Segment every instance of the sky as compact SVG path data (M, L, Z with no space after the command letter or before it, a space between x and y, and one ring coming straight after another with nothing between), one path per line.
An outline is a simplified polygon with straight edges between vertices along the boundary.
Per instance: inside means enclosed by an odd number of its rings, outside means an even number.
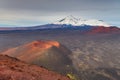
M111 25L117 26L120 27L120 0L0 0L0 27L11 27L15 26L16 27L29 26L33 26L46 24L54 22L67 16L72 15L76 17L77 18L91 19L95 19L102 20Z

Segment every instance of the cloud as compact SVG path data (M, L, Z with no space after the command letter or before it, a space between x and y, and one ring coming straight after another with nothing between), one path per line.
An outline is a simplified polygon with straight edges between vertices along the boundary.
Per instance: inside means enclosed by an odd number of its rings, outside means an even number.
M26 26L39 25L44 24L51 23L55 21L56 21L57 18L63 17L64 12L63 14L59 13L53 13L55 14L48 12L50 13L47 12L45 14L44 12L40 13L42 12L36 12L38 13L35 12L31 13L31 11L23 11L25 12L17 11L18 12L14 11L1 10L0 19L0 25L4 25L4 24L8 25L8 23L11 27L11 25L15 25L18 26L16 25L20 26L18 25L22 26ZM53 15L56 14L59 14L57 15Z
M40 21L40 24L46 23L50 23L55 21L61 18L64 18L65 16L72 15L76 17L80 17L82 16L84 18L92 18L106 20L109 22L109 21L111 18L114 22L117 17L120 17L120 10L119 12L120 6L120 1L118 0L0 0L0 23L3 24L3 23L6 24L10 23L18 25L24 25L39 24Z
M115 8L116 8L116 3L117 5L118 0L113 0L115 1L111 0L1 0L0 3L0 7L8 10L26 10L39 11L37 10L42 11L55 11L53 12L58 11L69 11L73 10L71 11L85 10L100 9Z

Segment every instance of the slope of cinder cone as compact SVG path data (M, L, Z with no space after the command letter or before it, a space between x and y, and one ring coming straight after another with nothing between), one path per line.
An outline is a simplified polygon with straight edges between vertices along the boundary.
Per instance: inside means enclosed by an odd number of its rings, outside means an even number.
M3 54L10 55L8 56L16 57L21 60L29 63L36 64L40 66L43 66L51 70L58 71L56 72L64 73L71 72L71 68L72 62L70 58L69 57L69 56L71 52L70 50L69 50L64 46L59 43L60 42L54 41L44 41L38 40L40 41L34 41L30 43L26 44L13 48L10 49L5 51L6 52L1 53Z
M70 80L69 78L61 75L52 71L50 71L42 67L37 66L35 65L31 65L23 62L15 58L3 55L0 55L0 80Z

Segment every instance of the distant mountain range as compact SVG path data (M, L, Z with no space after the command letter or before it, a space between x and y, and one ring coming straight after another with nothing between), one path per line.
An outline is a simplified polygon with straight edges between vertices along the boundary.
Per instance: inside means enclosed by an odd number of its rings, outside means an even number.
M96 31L96 33L103 32L111 32L111 31L113 32L120 31L120 28L116 27L117 26L112 26L108 24L101 20L97 20L93 19L87 20L79 18L76 18L72 16L68 16L64 18L55 22L48 24L35 26L27 27L0 27L0 31L16 31L16 30L20 31L23 30L21 31L28 30L44 30L48 29L46 30L57 29L62 29L67 30L65 29L70 30L80 30L82 32L87 32L91 33L91 32L95 33Z

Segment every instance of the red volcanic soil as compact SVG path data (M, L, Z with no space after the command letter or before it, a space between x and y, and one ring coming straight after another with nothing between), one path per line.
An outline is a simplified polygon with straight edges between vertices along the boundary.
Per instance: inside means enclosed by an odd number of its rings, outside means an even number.
M0 30L9 30L11 28L2 28L1 26Z
M88 32L89 34L100 33L105 33L116 32L120 31L120 28L114 27L108 27L98 26L100 27L96 27L92 29L92 30Z
M5 31L14 30L14 28L6 27L0 27L0 31Z
M61 75L52 71L50 71L42 67L39 67L35 65L31 65L23 62L15 58L4 55L0 55L0 80L70 80L69 78Z
M50 48L50 47L54 46L59 48L60 44L56 41L48 41L36 40L38 41L34 41L29 44L25 45L27 46L25 47L30 46L34 48L37 47L44 49Z

